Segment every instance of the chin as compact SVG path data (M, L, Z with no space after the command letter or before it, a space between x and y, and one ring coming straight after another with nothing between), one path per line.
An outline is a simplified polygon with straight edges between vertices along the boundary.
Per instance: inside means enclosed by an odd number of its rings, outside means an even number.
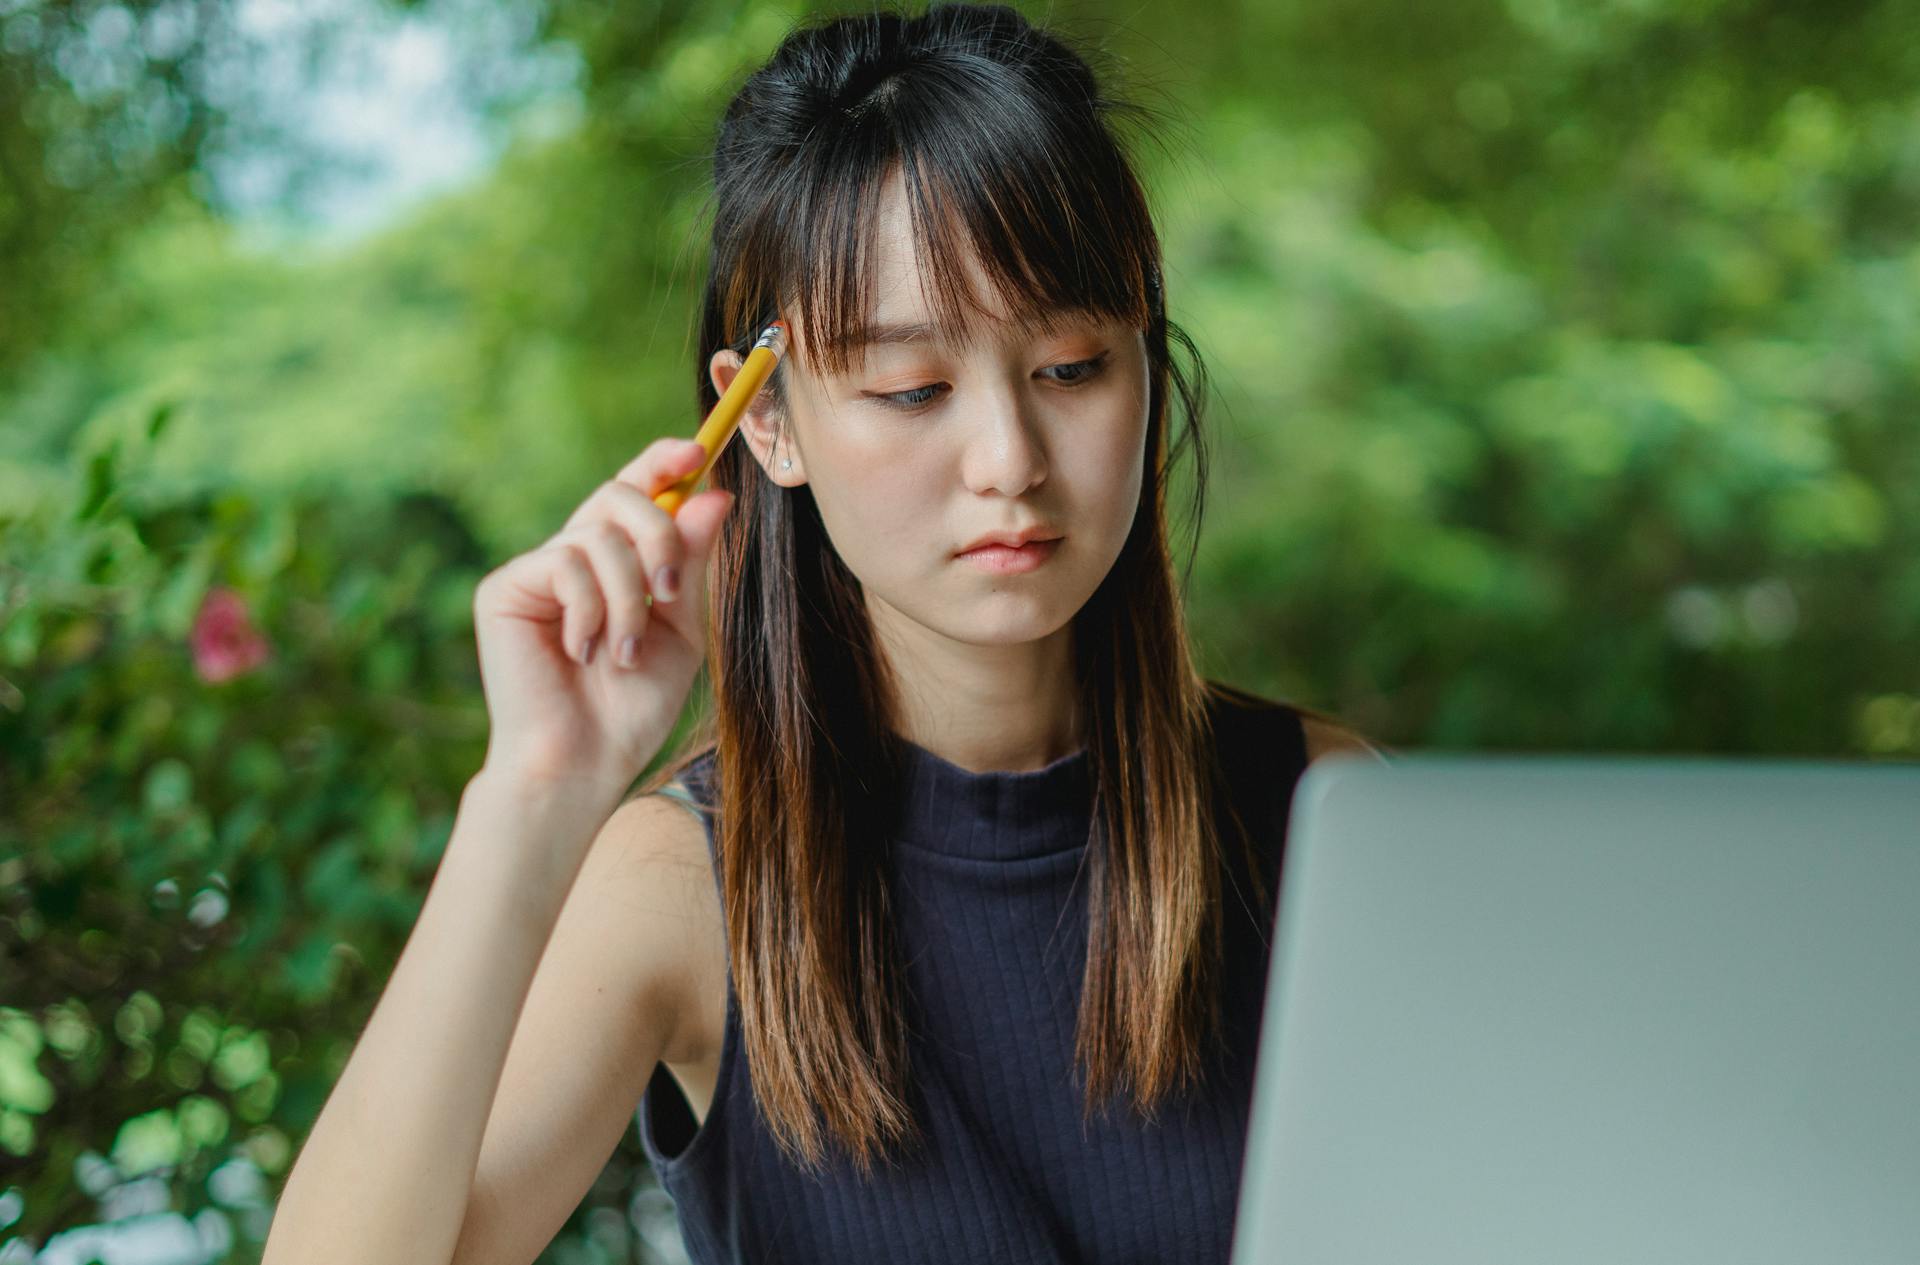
M979 611L976 618L966 622L965 626L951 630L949 635L968 644L1009 646L1027 644L1047 639L1064 629L1070 621L1064 617L1055 617L1049 612L1036 611L1029 609L1008 609L1003 614L987 609ZM987 602L981 605L989 608L997 603Z
M865 591L870 613L881 624L909 623L954 642L974 646L1016 646L1038 642L1065 631L1070 625L1080 603L1064 602L1058 589L1045 593L1021 593L1011 589L960 600L948 597L936 604L894 603L868 587Z

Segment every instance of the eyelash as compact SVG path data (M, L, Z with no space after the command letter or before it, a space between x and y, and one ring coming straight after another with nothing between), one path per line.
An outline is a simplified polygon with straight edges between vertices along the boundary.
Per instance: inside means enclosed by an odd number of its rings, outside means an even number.
M935 391L939 384L930 385L901 392L875 394L870 397L885 406L905 412L917 411L933 403L933 396L909 401L900 398L904 396L917 396L922 392ZM1099 356L1086 360L1049 366L1050 369L1076 369L1085 371L1074 381L1059 383L1070 388L1083 386L1098 376L1105 366L1109 353L1103 352Z

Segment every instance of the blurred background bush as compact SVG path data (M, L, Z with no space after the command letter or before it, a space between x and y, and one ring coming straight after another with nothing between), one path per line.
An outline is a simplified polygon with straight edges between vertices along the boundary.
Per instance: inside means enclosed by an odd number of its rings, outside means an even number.
M0 1261L254 1261L276 1189L409 932L486 734L469 605L479 575L546 536L592 486L657 435L692 431L692 334L711 128L728 93L806 9L755 2L528 0L173 0L140 4L0 0ZM1210 675L1329 710L1399 748L1711 753L1895 760L1920 756L1920 28L1898 0L1215 1L1204 6L1020 5L1119 58L1125 90L1175 114L1166 144L1140 148L1167 239L1169 304L1214 371L1214 469L1187 601ZM631 1132L546 1261L678 1260L671 1216Z

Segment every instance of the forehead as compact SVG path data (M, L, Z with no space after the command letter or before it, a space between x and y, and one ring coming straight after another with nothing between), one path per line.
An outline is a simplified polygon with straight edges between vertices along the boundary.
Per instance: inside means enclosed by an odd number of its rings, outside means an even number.
M920 251L903 177L896 171L881 186L868 243L866 310L870 321L882 324L931 321L933 311L928 286L933 263ZM965 290L990 318L1005 321L1008 316L1005 304L997 296L977 255L962 236L947 254L960 265Z
M896 171L881 187L868 242L864 320L849 330L848 347L856 359L871 348L925 341L947 344L968 343L979 336L978 324L1003 327L1012 319L1006 304L998 297L974 250L961 239L947 255L958 263L962 287L976 311L976 318L957 330L951 317L943 322L938 316L930 289L932 262L920 249L903 177Z
M897 167L880 185L861 244L860 275L863 282L859 312L850 314L836 342L845 349L849 370L857 371L869 351L892 346L931 344L959 349L985 342L1029 341L1091 317L1063 304L1035 313L1030 302L1019 312L996 287L963 229L954 221L917 224L903 176ZM936 285L964 296L963 310L942 312ZM933 270L940 265L921 247L926 237L936 237L935 249L947 265L947 274L936 281ZM803 305L792 319L799 342L809 342L807 313Z

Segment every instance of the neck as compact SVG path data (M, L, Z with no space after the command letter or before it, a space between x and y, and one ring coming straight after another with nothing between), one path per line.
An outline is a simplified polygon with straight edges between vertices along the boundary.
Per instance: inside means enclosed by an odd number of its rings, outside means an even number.
M876 636L898 686L895 721L899 735L961 768L972 772L1037 770L1079 749L1084 740L1080 733L1070 623L1037 641L1002 645L966 644L942 637L910 621L876 619Z

